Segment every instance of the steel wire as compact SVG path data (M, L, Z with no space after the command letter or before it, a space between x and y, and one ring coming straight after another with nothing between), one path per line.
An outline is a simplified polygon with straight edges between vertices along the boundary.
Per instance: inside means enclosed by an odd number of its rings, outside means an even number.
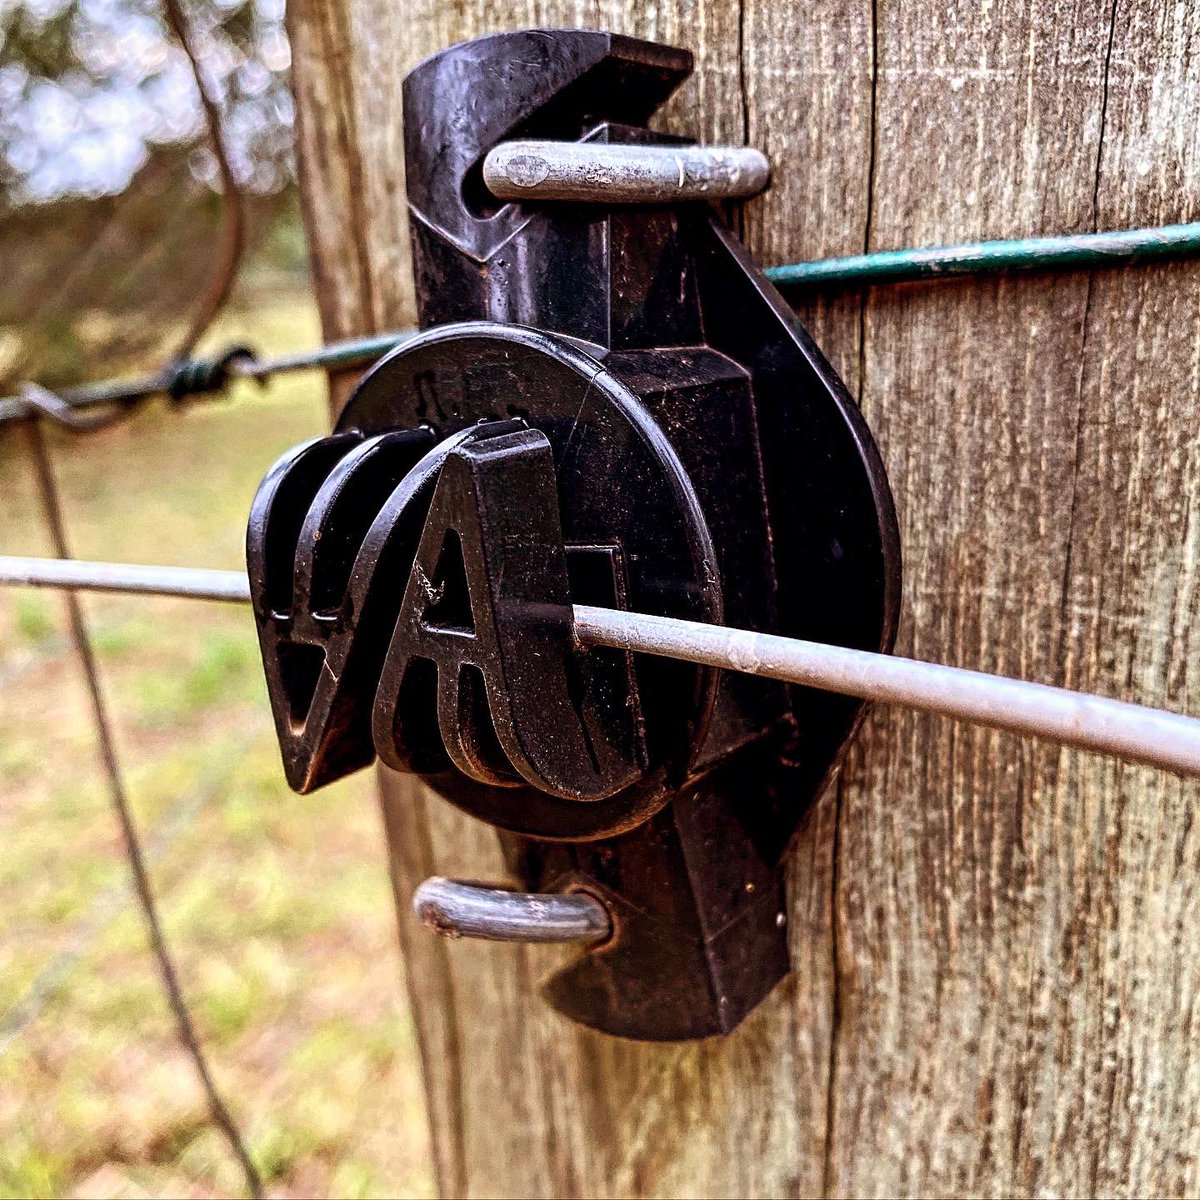
M52 394L57 401L72 409L134 404L153 399L169 397L178 402L192 397L220 394L233 380L246 379L262 382L275 375L310 369L341 369L369 365L413 335L415 331L405 330L331 343L313 350L260 357L237 347L239 353L232 358L228 350L212 358L171 364L153 373L126 380L109 380L62 389ZM0 399L0 424L26 419L41 414L58 421L57 413L38 406L24 393ZM179 387L181 373L185 368L196 383L190 387ZM218 375L214 368L222 365L225 369Z
M1200 222L1154 227L882 251L784 265L766 269L765 274L778 286L787 289L841 288L890 284L1001 272L1061 269L1091 269L1190 257L1200 254Z
M1200 778L1200 719L1044 684L902 657L614 609L573 606L574 634L583 645L604 646L675 658L924 711L1146 764ZM0 585L8 585L125 592L238 602L249 601L248 581L242 572L188 568L0 557Z
M16 556L0 556L0 585L168 596L239 602L248 602L250 598L248 581L244 573L211 569L112 563Z

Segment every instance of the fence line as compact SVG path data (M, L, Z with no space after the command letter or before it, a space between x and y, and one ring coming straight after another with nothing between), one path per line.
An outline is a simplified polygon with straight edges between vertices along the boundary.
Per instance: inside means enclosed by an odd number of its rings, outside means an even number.
M766 278L789 292L825 291L1013 271L1092 269L1200 256L1200 226L1200 222L1155 227L883 251L765 267ZM30 384L19 395L0 398L0 424L41 415L77 433L100 428L125 415L133 405L159 396L177 400L221 393L236 378L262 380L281 373L318 368L332 369L367 366L415 334L411 329L329 343L309 351L262 359L247 347L235 346L211 359L178 358L151 374L127 380L108 380L50 392ZM95 407L109 411L92 421L81 414Z
M257 1199L263 1195L260 1177L246 1149L238 1127L217 1088L183 993L175 965L167 945L140 839L132 813L117 746L83 609L77 595L68 589L65 598L70 633L89 697L99 756L108 786L110 801L121 831L125 852L166 997L175 1019L180 1039L192 1061L209 1105L212 1118L227 1140L244 1173L250 1194ZM42 427L38 422L29 422L27 432L40 501L55 552L60 559L71 558L63 508Z

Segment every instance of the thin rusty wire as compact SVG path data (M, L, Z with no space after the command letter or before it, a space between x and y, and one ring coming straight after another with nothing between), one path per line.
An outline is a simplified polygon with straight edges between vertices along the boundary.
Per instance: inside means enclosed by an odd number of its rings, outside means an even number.
M243 1171L250 1194L257 1199L264 1195L260 1175L249 1155L235 1121L216 1087L179 981L178 974L166 942L137 828L132 813L113 730L84 613L78 597L70 591L65 596L71 636L81 667L92 710L100 759L106 776L111 803L121 829L127 859L153 951L180 1038L194 1065L216 1126L222 1131ZM44 435L38 422L29 422L27 433L38 489L55 554L62 560L71 557L62 505Z
M90 699L99 754L106 776L111 803L121 829L125 852L155 959L182 1044L191 1059L207 1101L212 1120L224 1136L243 1173L249 1194L257 1200L264 1195L261 1178L231 1113L218 1090L185 999L164 934L141 842L133 815L84 611L77 596L69 592L65 598L71 635ZM194 77L223 186L221 251L210 283L176 353L185 360L228 298L240 262L244 241L244 202L223 141L219 108L205 81L202 66L192 44L190 30L178 0L163 0L164 17L187 57ZM45 519L57 558L71 558L63 510L50 456L40 423L33 421L27 424L30 451ZM30 384L22 397L33 408L79 430L62 400ZM119 402L113 409L83 418L85 429L98 429L124 416L131 405Z
M163 391L170 393L179 368L187 366L193 350L227 302L237 277L245 248L245 202L225 144L219 103L206 79L200 58L193 44L192 32L178 0L161 0L165 21L187 58L195 82L205 122L206 132L221 180L221 239L216 264L198 305L170 361L156 376L156 386L148 392L141 388L107 397L94 411L82 415L73 401L31 381L21 387L17 405L30 415L44 416L72 433L95 433L124 419L144 400ZM220 390L226 378L222 372L218 385L205 390Z
M219 103L209 86L198 54L193 44L191 28L178 0L161 0L167 22L189 61L199 95L212 151L216 160L222 187L222 238L217 262L208 287L176 352L178 359L187 357L225 304L237 276L245 244L245 211L244 200L225 145Z

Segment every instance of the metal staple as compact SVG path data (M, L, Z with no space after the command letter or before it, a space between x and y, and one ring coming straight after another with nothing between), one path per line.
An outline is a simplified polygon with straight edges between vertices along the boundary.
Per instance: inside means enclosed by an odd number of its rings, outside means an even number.
M662 204L693 200L745 199L760 193L769 183L770 167L766 156L752 148L678 145L640 145L532 140L515 140L499 144L485 158L482 169L485 184L498 199L534 202L557 201L616 204Z

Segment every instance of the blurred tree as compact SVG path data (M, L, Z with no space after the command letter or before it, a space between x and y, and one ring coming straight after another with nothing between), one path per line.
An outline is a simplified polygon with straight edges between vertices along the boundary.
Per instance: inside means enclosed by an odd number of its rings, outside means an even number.
M209 142L191 62L168 28L159 0L0 0L0 257L8 268L0 306L0 383L6 391L21 378L34 377L53 386L89 374L123 369L170 348L207 285L220 218L219 171ZM193 45L209 92L221 108L224 143L239 187L247 197L250 240L296 263L295 237L263 236L282 223L296 225L292 161L293 114L282 0L193 0L183 5Z

